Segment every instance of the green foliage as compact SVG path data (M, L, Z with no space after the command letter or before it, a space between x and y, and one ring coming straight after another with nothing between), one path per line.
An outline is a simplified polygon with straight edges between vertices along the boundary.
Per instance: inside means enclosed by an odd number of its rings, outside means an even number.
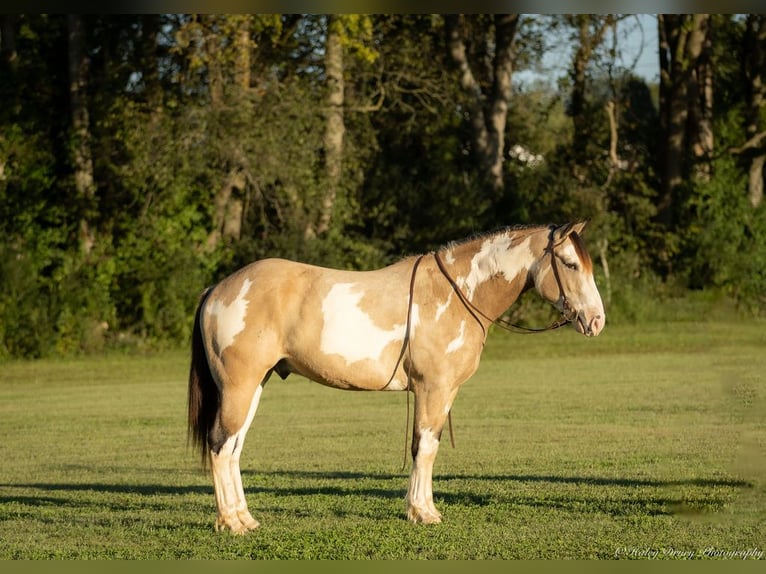
M15 56L0 63L0 358L92 353L111 348L176 345L187 340L199 291L258 257L282 256L334 267L366 270L493 227L517 223L591 219L586 237L612 321L634 322L729 307L723 298L738 301L741 309L763 312L766 229L762 207L753 211L746 202L745 161L734 162L724 150L741 145L744 117L743 20L723 15L715 16L716 165L710 182L688 181L676 191L679 225L671 229L656 220L660 187L659 116L652 86L613 65L613 53L603 43L588 68L583 110L588 141L573 142L569 80L515 85L507 116L503 194L487 195L474 155L470 107L445 44L444 18L439 15L344 15L333 20L321 15L163 15L84 16L88 62L87 102L96 197L79 197L74 182L67 56L67 21L63 15L1 16L16 32ZM341 181L329 181L325 163L326 93L324 59L327 25L338 25L344 51L343 157ZM540 69L546 42L573 44L560 18L526 16L520 23L513 70ZM533 325L545 321L551 310L528 299L510 311L514 318ZM603 106L611 99L617 105L619 170L609 164L610 129ZM487 68L476 72L480 81L490 81L491 55L470 41L466 48ZM335 194L328 231L315 234L330 188ZM531 166L509 154L516 144L545 158ZM488 16L470 19L473 37L484 37L494 24ZM90 252L82 252L78 232L85 223L96 241Z
M766 223L766 209L763 205L756 209L751 206L746 195L746 178L729 157L724 157L716 162L714 175L710 182L699 185L695 193L689 200L689 208L694 214L693 222L686 228L683 257L687 264L689 283L692 288L718 287L724 290L752 312L761 313L766 311Z

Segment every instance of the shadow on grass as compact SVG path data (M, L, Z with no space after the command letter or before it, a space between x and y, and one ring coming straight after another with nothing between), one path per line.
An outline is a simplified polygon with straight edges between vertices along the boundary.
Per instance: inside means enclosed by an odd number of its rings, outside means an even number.
M484 507L493 504L554 509L576 512L601 512L613 515L670 515L680 508L720 509L726 502L719 492L700 493L692 497L667 497L661 488L684 486L707 488L749 488L751 484L743 480L699 478L678 480L550 475L448 475L435 476L437 504ZM286 471L244 472L248 494L256 497L259 493L280 497L352 496L382 499L404 499L407 475L395 473L368 473L348 471ZM12 503L35 507L75 506L84 504L83 493L91 492L100 494L135 495L149 498L166 495L213 495L212 486L191 485L187 486L154 484L84 483L38 483L0 484L0 505ZM560 493L554 490L532 494L518 492L513 486L525 483L542 483L613 487L607 496L590 490ZM475 482L484 482L508 483L508 491L481 493ZM385 487L369 486L359 481L396 481L396 486ZM123 505L130 506L136 502L108 501L117 510ZM460 488L459 482L465 480L474 482L470 490ZM333 485L326 481L339 481ZM645 491L647 487L658 490Z
M668 480L632 478L544 475L503 474L501 475L441 474L434 473L434 482L459 480L519 483L541 483L616 486L629 488L652 487L656 488L682 486L748 488L754 486L750 482L737 479L721 479L699 478ZM320 480L332 479L343 480L387 480L406 479L408 475L403 473L368 473L349 471L307 471L297 470L275 471L253 471L243 470L242 475L286 477L298 479L302 478Z

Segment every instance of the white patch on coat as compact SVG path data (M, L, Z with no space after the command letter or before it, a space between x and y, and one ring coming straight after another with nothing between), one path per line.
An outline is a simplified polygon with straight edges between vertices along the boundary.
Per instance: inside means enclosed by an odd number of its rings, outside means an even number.
M446 301L438 305L436 310L435 321L438 321L443 314L447 309L451 303L453 295L453 291L450 292Z
M394 325L390 330L383 329L374 324L373 320L359 306L363 293L354 291L355 284L339 283L332 287L322 303L323 323L320 342L320 350L327 355L340 355L349 364L364 360L380 361L384 349L393 342L403 341L406 327L405 323ZM414 335L415 328L419 320L419 311L417 303L412 305L410 337Z
M576 250L570 240L563 246L557 250L557 254L559 258L559 260L565 263L572 263L579 264L579 259Z
M219 354L232 344L237 335L245 329L245 320L248 304L246 296L252 284L251 279L245 279L237 296L229 305L225 305L222 301L217 299L209 302L205 307L205 312L208 317L215 318L215 323L214 332Z
M464 277L458 277L456 282L464 291L468 299L472 301L476 290L479 286L496 275L502 274L509 283L522 271L528 269L535 259L529 246L531 238L529 237L517 245L512 246L513 237L501 234L485 240L481 248L472 258L470 272Z
M465 341L465 331L466 321L462 319L460 326L460 330L458 336L447 344L446 352L447 354L455 352L460 349L463 345Z
M448 249L445 254L444 259L446 263L451 265L455 263L455 259L454 254L452 249Z
M395 378L391 380L390 384L382 390L389 391L401 391L407 389L408 385L406 378L403 380L397 379L399 378Z

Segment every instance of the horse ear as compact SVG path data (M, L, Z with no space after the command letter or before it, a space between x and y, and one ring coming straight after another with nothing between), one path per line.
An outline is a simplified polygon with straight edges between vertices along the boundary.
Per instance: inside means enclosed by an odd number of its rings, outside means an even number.
M557 244L564 240L574 231L577 223L568 223L557 226L553 231L553 235L552 236L554 244Z
M578 235L582 236L584 229L586 228L590 221L589 219L585 219L587 220L582 220L573 224L573 229Z
M553 232L553 239L555 245L565 240L572 232L575 232L581 236L585 228L589 222L589 220L583 220L576 222L570 222L556 227Z

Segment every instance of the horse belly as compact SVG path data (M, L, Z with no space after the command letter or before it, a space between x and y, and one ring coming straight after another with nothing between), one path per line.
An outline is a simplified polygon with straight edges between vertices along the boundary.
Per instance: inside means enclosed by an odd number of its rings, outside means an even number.
M387 353L385 359L374 361L368 359L349 363L344 357L337 355L326 355L320 352L293 353L285 361L289 370L316 382L330 387L348 390L401 390L406 388L406 377L400 366L395 374L396 357L389 357Z
M350 289L341 284L332 288L322 302L322 315L312 329L302 329L289 353L296 371L313 380L329 386L346 389L373 390L406 388L406 381L398 361L404 342L407 321L403 316L399 322L386 322L366 311Z

